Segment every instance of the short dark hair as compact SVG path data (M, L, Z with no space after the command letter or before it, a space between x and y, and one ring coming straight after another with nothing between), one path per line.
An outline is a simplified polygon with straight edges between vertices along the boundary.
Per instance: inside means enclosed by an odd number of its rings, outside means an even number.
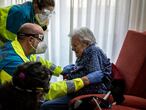
M38 6L40 10L44 7L49 6L55 7L55 0L33 0L33 2L37 2Z
M38 96L43 89L41 88L48 88L49 84L50 76L52 74L51 71L44 66L39 62L27 62L29 63L25 63L17 67L17 68L14 74L13 73L12 81L5 82L3 85L0 85L0 110L39 110L40 106L39 100ZM40 87L38 91L34 91L36 87Z
M42 1L46 1L46 3L47 5L55 7L55 1L53 0L44 0Z
M45 92L47 89L47 93L48 91L50 78L51 78L52 73L49 69L44 66L39 62L28 62L26 63L25 63L17 67L16 71L14 73L12 80L14 86L20 88L25 91L26 90L31 90L33 92L34 90L34 93L36 89L39 88L43 88Z

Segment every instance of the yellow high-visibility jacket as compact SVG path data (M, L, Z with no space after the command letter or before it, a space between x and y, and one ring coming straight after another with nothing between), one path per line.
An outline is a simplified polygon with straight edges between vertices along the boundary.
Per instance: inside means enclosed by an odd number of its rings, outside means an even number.
M37 55L26 56L23 49L21 45L17 39L11 42L6 43L3 48L0 49L0 79L1 83L4 83L6 81L10 81L12 77L12 75L19 64L21 64L25 62L32 61L39 61L44 65L53 71L53 74L57 76L62 72L62 68L59 66L57 66L50 62L40 57L35 56ZM46 97L47 100L51 100L67 94L70 93L77 91L83 87L84 86L83 81L79 78L68 81L61 81L53 83L50 84L50 89Z
M5 42L15 40L16 36L17 33L21 25L23 25L25 23L33 23L35 22L34 18L35 20L35 15L34 13L33 6L32 2L26 2L22 4L12 5L7 7L1 8L0 9L0 46L3 46Z

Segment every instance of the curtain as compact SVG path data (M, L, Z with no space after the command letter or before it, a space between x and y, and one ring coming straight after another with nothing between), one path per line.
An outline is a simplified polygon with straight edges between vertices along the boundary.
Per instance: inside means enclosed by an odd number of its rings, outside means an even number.
M131 8L130 13L131 11L130 16L131 14L129 21L130 21L129 24L129 28L132 29L141 31L146 30L146 12L145 14L146 10L146 1L144 0L132 0L131 3Z
M139 31L143 31L146 30L146 1L144 0L56 0L56 14L51 19L49 34L47 38L48 38L49 50L47 54L46 52L46 58L47 58L59 65L65 66L66 65L72 63L74 63L76 58L75 57L74 53L71 51L70 42L68 35L74 28L78 28L84 26L85 26L91 29L96 37L97 43L98 46L103 49L103 50L111 60L111 61L115 63L119 54L122 44L125 38L126 34L129 28L130 29Z
M74 54L71 50L70 41L68 34L73 31L73 29L85 26L91 29L93 32L95 36L97 41L97 45L102 49L111 60L111 62L116 62L119 53L126 34L129 28L130 29L139 31L143 31L146 30L146 1L144 0L55 0L56 4L55 9L56 14L51 17L48 30L45 33L45 41L48 45L48 49L46 53L42 55L41 56L51 61L57 65L61 65L62 67L69 64L74 63L76 58ZM12 4L17 4L30 0L1 0L0 2L0 6L6 6Z
M0 7L3 7L16 4L20 4L26 1L33 1L31 0L0 0Z

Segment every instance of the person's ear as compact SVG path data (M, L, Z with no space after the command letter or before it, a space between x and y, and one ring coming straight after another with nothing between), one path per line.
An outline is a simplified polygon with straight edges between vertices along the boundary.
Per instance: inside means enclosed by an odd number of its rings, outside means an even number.
M29 38L28 36L28 42L31 43L29 42L33 43L34 42L34 38L30 36Z

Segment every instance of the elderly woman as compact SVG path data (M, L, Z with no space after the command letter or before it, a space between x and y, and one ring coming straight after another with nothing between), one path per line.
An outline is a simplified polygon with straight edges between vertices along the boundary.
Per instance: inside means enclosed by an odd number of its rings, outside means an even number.
M70 34L71 40L72 49L75 53L77 58L76 60L76 64L74 65L69 65L64 68L64 72L70 74L67 74L67 79L71 79L84 76L91 72L95 71L99 71L100 76L99 79L99 83L97 84L90 85L82 89L75 94L72 95L79 95L91 93L106 93L109 89L110 85L111 65L110 61L99 47L96 46L96 40L92 32L88 28L84 27L72 31L74 32Z
M96 80L96 84L92 84L83 88L75 93L70 94L66 96L56 99L52 101L47 102L43 104L41 110L65 110L67 109L66 106L70 100L76 96L84 94L95 93L106 93L108 90L110 86L111 65L110 61L102 51L100 48L95 45L96 44L96 40L93 34L88 28L84 27L79 29L72 31L74 32L70 34L71 40L72 50L75 51L76 57L77 57L76 64L72 64L65 67L64 68L63 72L64 74L62 75L66 76L67 80L77 78L79 78L87 75L88 76L92 77L92 81ZM97 72L96 79L91 73L95 71ZM72 88L74 88L71 84Z

